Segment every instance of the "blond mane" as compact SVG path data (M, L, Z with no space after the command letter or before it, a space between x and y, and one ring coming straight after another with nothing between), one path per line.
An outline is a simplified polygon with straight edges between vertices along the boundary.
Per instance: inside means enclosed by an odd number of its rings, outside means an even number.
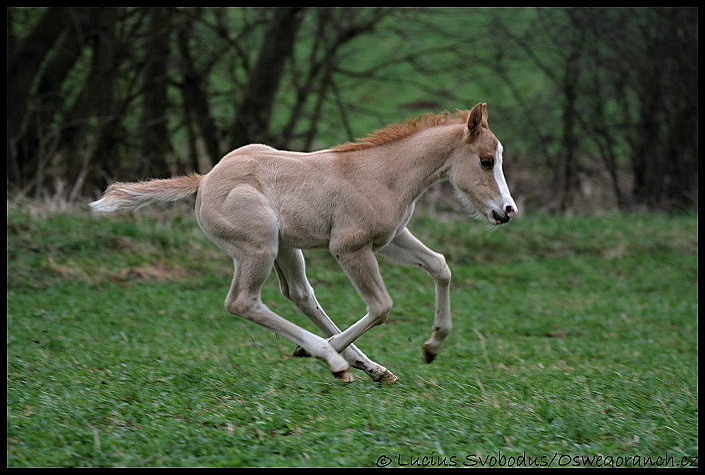
M331 148L330 151L335 152L345 152L366 149L395 141L407 137L420 130L441 125L467 122L469 111L465 110L459 110L453 113L446 111L437 114L431 113L423 114L415 118L409 119L403 122L390 125L353 142L348 142Z

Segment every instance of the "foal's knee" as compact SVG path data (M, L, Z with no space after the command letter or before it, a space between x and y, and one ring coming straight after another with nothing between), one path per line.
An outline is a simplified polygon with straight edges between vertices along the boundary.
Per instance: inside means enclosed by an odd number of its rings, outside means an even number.
M237 296L228 296L224 303L226 310L230 313L256 322L257 319L255 311L260 302L258 298L239 295Z
M287 298L293 302L297 307L305 306L310 302L312 293L309 289L304 288L297 286L288 288L288 293Z
M243 316L247 313L247 306L241 301L236 298L227 297L224 303L225 310L234 315Z
M444 285L446 286L450 284L452 274L444 256L442 254L436 253L433 262L432 266L429 271L433 277L440 285Z
M370 306L368 310L368 314L372 321L373 326L380 325L386 321L389 314L393 306L393 302L391 298L387 298L382 301Z

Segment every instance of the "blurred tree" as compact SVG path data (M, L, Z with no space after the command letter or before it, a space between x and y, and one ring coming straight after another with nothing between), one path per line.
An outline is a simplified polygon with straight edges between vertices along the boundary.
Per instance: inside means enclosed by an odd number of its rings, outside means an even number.
M165 7L153 7L147 11L146 20L150 34L144 37L145 64L142 79L142 114L140 119L141 141L142 153L134 155L136 159L133 168L137 176L148 177L163 175L169 168L167 158L172 152L170 133L167 126L169 104L168 97L169 75L168 66L171 53L172 9ZM176 170L170 170L171 174Z
M248 80L241 97L231 130L231 142L235 148L249 143L258 142L271 143L270 126L271 117L275 99L279 90L286 62L293 61L293 55L295 39L302 19L302 9L295 7L275 7L265 31L258 53L257 58L249 74Z
M698 30L698 19L697 8L665 8L638 10L639 15L630 18L635 41L613 43L614 48L621 48L625 61L622 73L632 78L632 92L639 100L636 109L636 118L629 136L634 183L633 192L634 200L653 208L688 208L697 203L698 147L697 120L698 64L697 60Z
M188 139L188 154L191 160L188 167L191 171L199 169L198 157L199 153L198 147L199 137L212 164L215 164L222 152L217 126L212 114L211 105L208 99L207 80L217 60L215 56L206 59L200 67L197 63L191 44L194 36L195 24L202 22L204 10L199 8L184 9L185 14L189 16L189 21L184 21L176 26L177 34L177 45L179 53L178 70L176 83L179 88L183 101L184 120ZM222 53L219 47L217 54ZM223 43L229 45L229 40Z
M8 15L8 129L8 189L38 195L57 179L71 184L73 195L101 187L112 179L165 176L199 168L200 148L204 148L212 166L228 150L247 143L263 142L282 147L310 147L317 133L323 103L337 90L333 83L341 47L355 38L374 31L375 26L391 9L277 8L91 8L52 7L40 9L10 9ZM175 156L177 139L187 143L188 159ZM287 104L288 114L280 106L278 122L273 121L274 104Z
M580 176L597 163L601 163L618 205L622 207L646 207L654 209L690 208L697 205L697 8L644 8L616 9L590 8L540 9L532 25L519 33L505 22L497 21L502 37L509 38L544 74L553 85L555 93L544 98L530 97L519 100L529 115L542 108L561 110L560 120L538 123L537 140L553 173L552 187L557 209L568 210L580 199ZM630 190L619 179L626 174L633 185ZM557 137L546 129L557 125L560 132ZM550 108L541 105L546 99L555 102ZM513 77L503 74L508 82L516 81ZM495 47L505 48L500 39Z
M8 10L7 105L7 151L8 189L12 184L15 188L40 189L49 154L56 153L56 131L53 127L55 110L59 108L63 100L60 88L82 53L82 46L93 29L93 11L60 7L51 7L42 12ZM36 17L34 28L20 40L17 30L22 26L16 16L29 16Z
M7 179L9 192L39 196L62 180L73 197L94 192L112 180L157 177L209 168L231 149L250 142L265 142L276 147L301 150L338 142L402 119L400 113L469 107L479 101L492 102L492 117L500 117L508 152L528 156L525 167L551 196L539 202L544 207L569 211L584 201L584 187L592 181L605 178L617 205L667 209L697 207L697 8L440 9L253 7L224 8L172 7L45 7L8 9L7 56Z

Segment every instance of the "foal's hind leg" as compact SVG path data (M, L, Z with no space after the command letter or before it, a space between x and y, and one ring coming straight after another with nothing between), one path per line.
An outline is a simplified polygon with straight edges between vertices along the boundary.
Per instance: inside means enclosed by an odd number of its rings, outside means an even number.
M236 259L236 272L229 292L226 299L225 305L228 311L268 328L276 333L285 337L304 348L310 354L327 362L332 373L339 379L343 381L351 381L352 377L348 369L348 363L331 346L326 340L290 322L272 311L261 302L261 288L271 270L273 257L254 252L244 258Z
M329 337L340 332L340 330L324 311L316 298L313 290L305 274L305 263L303 255L300 249L295 249L280 247L278 256L275 262L275 268L279 277L280 285L283 295L290 299L302 312L308 316L325 335ZM373 380L383 382L393 382L397 380L396 376L384 367L372 361L354 345L349 345L341 354L352 366L366 372ZM296 348L299 353L300 348Z
M224 305L228 311L267 328L299 345L312 355L327 362L331 371L337 378L347 382L353 380L348 364L327 340L300 327L271 311L261 300L261 289L271 272L278 249L278 227L276 217L266 205L266 201L253 189L244 188L233 190L221 207L201 207L198 215L201 226L213 240L233 256L235 265L234 277ZM235 210L236 212L224 214L219 210Z
M326 340L292 323L273 312L262 303L260 296L262 287L272 267L273 256L254 252L245 258L237 259L235 276L225 301L225 306L229 312L243 317L253 322L268 328L276 333L285 337L304 348L310 354L327 362L334 376L343 381L352 381L352 376L348 369L348 363L331 346Z

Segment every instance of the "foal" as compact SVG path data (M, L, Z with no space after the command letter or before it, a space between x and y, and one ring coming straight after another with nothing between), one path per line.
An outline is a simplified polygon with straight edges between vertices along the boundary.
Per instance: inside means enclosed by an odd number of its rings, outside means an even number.
M435 317L431 337L422 345L426 363L434 360L451 328L449 287L451 274L443 256L429 249L406 229L417 199L434 182L447 178L474 216L496 225L508 222L518 212L502 172L502 146L488 126L486 103L455 114L428 114L411 121L393 125L355 142L312 153L284 152L262 144L247 145L230 152L207 174L111 185L101 199L90 204L94 209L105 212L135 209L151 202L178 200L196 193L195 217L205 234L234 258L234 277L225 301L226 310L268 328L298 344L297 356L311 355L327 362L332 373L342 381L352 381L349 365L364 371L375 381L394 382L398 377L370 359L352 343L370 328L384 322L393 304L381 277L375 252L426 270L435 281ZM321 308L307 279L302 250L309 248L328 248L366 303L368 313L342 332ZM281 292L317 325L326 338L305 330L270 310L261 300L261 289L274 266L279 277Z

